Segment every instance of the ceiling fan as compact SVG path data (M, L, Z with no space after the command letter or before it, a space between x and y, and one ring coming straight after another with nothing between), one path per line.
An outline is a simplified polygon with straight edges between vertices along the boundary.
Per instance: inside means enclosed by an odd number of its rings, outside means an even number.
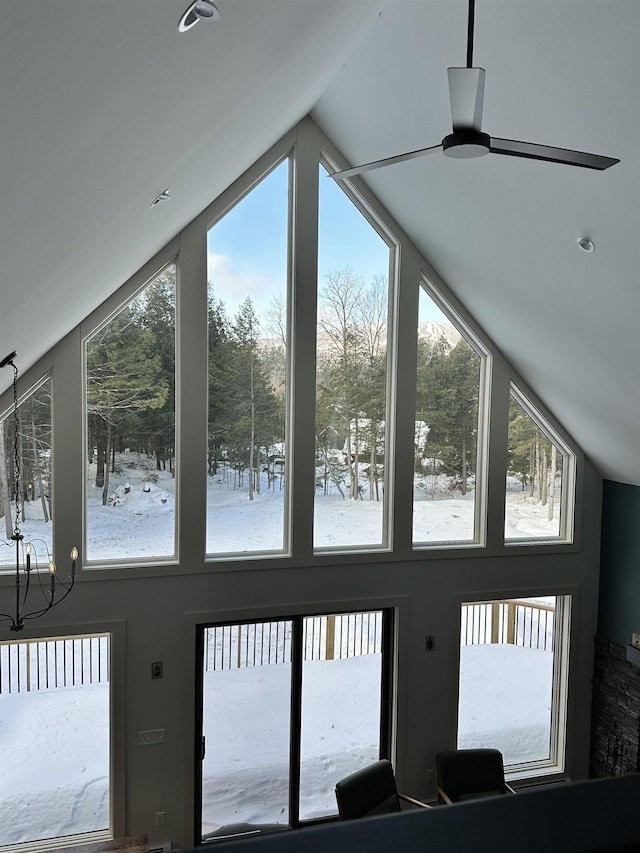
M330 177L340 180L382 167L410 160L441 150L448 157L460 159L476 158L491 153L548 161L598 170L603 170L618 163L619 159L567 149L527 142L492 137L481 131L485 72L483 68L473 67L473 51L475 0L469 0L467 47L467 67L452 67L448 69L448 76L453 132L445 137L440 144L403 153L332 173Z

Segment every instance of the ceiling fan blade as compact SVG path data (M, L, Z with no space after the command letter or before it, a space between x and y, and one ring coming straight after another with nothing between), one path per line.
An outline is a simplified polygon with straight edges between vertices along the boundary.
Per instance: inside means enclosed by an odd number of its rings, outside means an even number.
M599 170L604 170L618 163L619 159L578 151L526 142L491 137L490 152L512 156L541 160Z
M329 174L329 177L340 180L354 176L372 170L417 158L433 152L442 149L442 142L440 144L425 148L374 161L344 170Z
M472 129L480 132L482 123L485 72L484 68L470 68L452 67L447 69L453 129L455 131Z

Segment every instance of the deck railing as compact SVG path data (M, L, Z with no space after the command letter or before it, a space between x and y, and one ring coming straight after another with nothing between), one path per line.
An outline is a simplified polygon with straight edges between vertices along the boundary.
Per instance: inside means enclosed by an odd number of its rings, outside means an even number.
M462 605L461 634L461 645L499 643L513 644L535 649L549 651L553 650L553 633L555 609L554 605L541 602L525 601L517 599L504 599L470 603Z
M0 694L79 686L109 681L109 643L106 634L81 637L66 637L47 640L10 641L0 644ZM504 643L549 651L553 649L554 605L511 599L466 603L462 606L461 645ZM291 662L291 622L277 621L216 626L205 629L205 670L212 671ZM304 661L343 659L382 652L382 611L307 617L304 621Z
M214 626L206 629L205 646L205 671L211 671L291 662L291 621L267 622ZM303 644L305 661L340 659L381 652L382 636L382 612L368 612L305 617Z
M66 687L74 687L109 682L109 638L107 634L78 637L61 637L53 639L12 641L0 643L0 694L6 694Z

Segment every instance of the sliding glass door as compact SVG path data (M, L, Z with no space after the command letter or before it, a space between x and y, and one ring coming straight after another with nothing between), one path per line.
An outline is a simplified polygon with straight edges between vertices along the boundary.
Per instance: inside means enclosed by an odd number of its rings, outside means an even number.
M389 712L392 621L391 611L380 611L299 616L286 620L200 626L198 636L202 673L198 706L201 710L196 768L198 796L197 834L200 841L280 830L337 816L334 788L339 779L390 752Z

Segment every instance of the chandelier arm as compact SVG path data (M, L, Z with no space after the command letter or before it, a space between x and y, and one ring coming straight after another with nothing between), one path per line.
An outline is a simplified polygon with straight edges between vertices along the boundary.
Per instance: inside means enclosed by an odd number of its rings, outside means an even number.
M57 581L58 585L65 589L65 594L56 600L52 599L47 606L36 611L33 611L19 618L22 620L37 618L63 601L71 591L75 582L75 578L73 578L69 587L66 587L61 581Z
M50 604L42 609L37 611L33 611L20 617L20 624L27 620L32 619L38 618L43 615L55 605Z
M0 621L10 621L15 624L15 620L14 617L9 614L1 613L0 614Z

